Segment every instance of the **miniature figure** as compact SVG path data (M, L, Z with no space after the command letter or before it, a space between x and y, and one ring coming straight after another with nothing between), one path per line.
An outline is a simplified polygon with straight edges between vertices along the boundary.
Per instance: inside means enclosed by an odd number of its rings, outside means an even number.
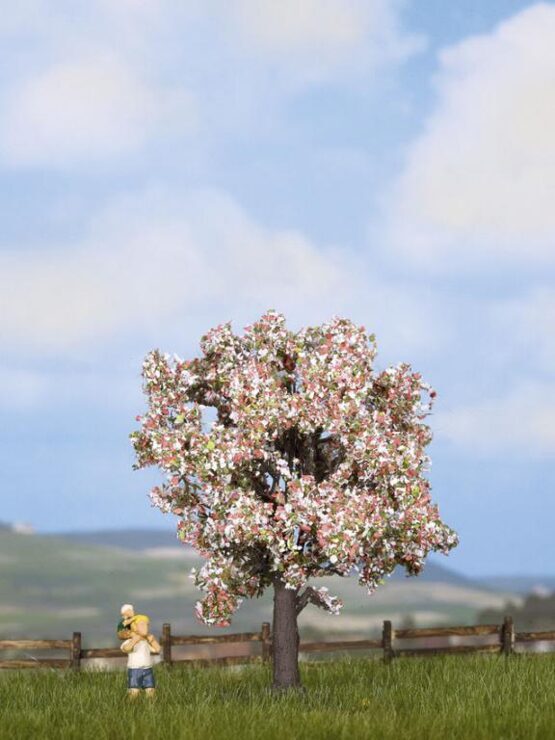
M161 649L160 645L153 634L148 632L149 617L141 614L135 614L133 605L129 604L124 604L121 609L122 617L117 627L118 636L122 639L131 639L132 643L129 649L131 650L140 639L146 639L149 644L152 653L156 654L160 653Z
M120 647L128 656L127 668L128 672L128 696L135 699L143 688L147 696L153 697L155 693L155 685L152 654L158 654L161 648L155 637L148 632L149 617L141 614L136 615L132 604L124 604L121 608L122 618L118 624L117 629L118 637L123 641Z

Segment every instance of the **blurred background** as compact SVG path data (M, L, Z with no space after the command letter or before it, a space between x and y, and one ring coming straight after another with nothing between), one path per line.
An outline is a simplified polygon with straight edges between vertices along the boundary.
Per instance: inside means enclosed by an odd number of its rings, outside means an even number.
M177 632L204 632L191 613L197 594L188 574L196 556L175 541L175 520L151 508L146 494L161 477L155 470L135 472L128 436L144 408L140 372L143 356L154 347L188 358L198 354L198 339L210 326L231 320L236 332L271 307L285 313L292 329L346 315L378 336L377 369L406 360L436 389L430 476L442 516L460 535L460 546L446 558L435 557L418 580L396 575L371 598L351 580L328 584L347 601L341 618L307 608L300 619L304 635L372 634L386 617L399 626L500 620L509 608L520 629L552 625L555 417L555 167L555 4L514 0L450 2L435 0L191 0L177 5L166 0L92 0L85 2L25 0L2 9L0 28L3 59L0 72L0 528L0 635L57 637L82 629L86 644L111 642L120 604L129 600L152 617L155 632L168 620ZM269 596L242 606L231 629L254 629L271 615Z

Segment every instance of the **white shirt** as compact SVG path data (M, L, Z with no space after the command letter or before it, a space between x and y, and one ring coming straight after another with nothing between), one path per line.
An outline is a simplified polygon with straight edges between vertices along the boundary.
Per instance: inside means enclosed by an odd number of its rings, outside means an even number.
M128 654L127 668L133 669L138 668L147 668L153 666L153 661L148 642L144 639L141 639L134 647L133 651Z

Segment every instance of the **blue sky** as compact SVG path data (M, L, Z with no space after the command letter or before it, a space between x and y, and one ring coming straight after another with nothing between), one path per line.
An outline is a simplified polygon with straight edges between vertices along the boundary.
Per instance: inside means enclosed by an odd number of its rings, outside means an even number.
M174 526L149 504L146 495L156 473L133 471L128 435L144 405L139 384L141 359L153 346L185 356L197 353L198 340L206 328L231 318L237 330L271 306L284 312L293 328L344 314L377 333L380 367L403 360L411 362L437 390L431 479L444 519L458 530L462 541L449 563L465 573L550 573L553 554L555 423L555 85L555 4L512 1L447 3L439 0L193 0L179 4L158 0L93 0L82 2L23 0L0 17L3 62L0 68L0 310L1 520L29 521L40 531L133 526Z

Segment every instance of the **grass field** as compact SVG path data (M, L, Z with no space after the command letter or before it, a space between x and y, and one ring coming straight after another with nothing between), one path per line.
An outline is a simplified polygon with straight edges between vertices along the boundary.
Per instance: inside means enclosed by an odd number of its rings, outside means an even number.
M239 669L156 668L158 695L152 702L142 696L132 705L125 698L125 675L120 672L105 673L37 671L3 672L0 676L0 735L11 740L26 738L97 740L126 738L156 740L236 738L240 740L328 738L349 738L443 740L460 739L483 740L555 738L555 656L516 656L510 659L479 656L450 656L442 658L398 659L388 666L377 660L346 659L333 662L301 665L306 692L299 695L275 696L268 690L269 674L265 666L251 666Z

